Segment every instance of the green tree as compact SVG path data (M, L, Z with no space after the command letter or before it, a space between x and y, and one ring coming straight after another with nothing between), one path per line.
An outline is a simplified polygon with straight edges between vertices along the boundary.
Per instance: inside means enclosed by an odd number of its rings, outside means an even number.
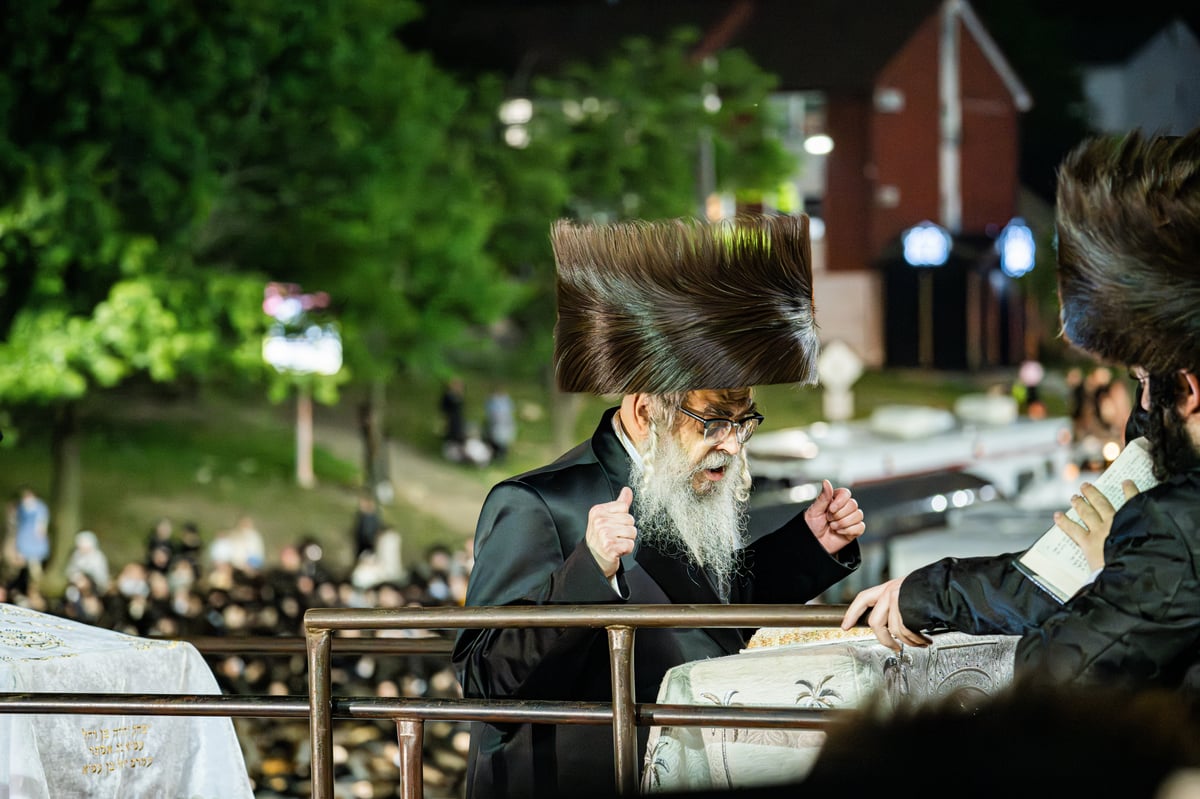
M97 2L92 4L39 2L9 6L0 23L0 180L5 189L0 198L0 397L7 408L20 407L22 420L42 414L53 426L51 499L55 532L55 560L61 563L79 526L78 405L86 398L141 373L156 381L171 381L186 373L202 374L216 361L241 365L244 349L218 347L222 327L244 341L258 325L259 319L239 311L251 295L247 281L233 272L202 273L185 245L218 185L204 131L230 121L222 94L231 81L213 79L219 66L189 12L164 3Z
M443 347L467 343L470 327L504 313L510 293L483 249L491 219L472 180L470 150L448 133L466 98L425 56L404 51L392 34L417 14L416 4L391 0L286 2L282 0L219 0L201 5L155 0L95 0L89 3L24 2L8 7L0 22L0 339L0 403L29 419L40 413L54 425L52 490L58 559L80 522L77 406L134 377L163 382L257 379L269 374L276 397L298 383L291 375L271 375L262 362L263 290L269 279L329 292L342 327L347 363L367 379L386 381L402 363L414 369L441 364ZM311 381L318 397L330 400L343 376Z
M448 354L484 347L489 340L477 331L503 316L520 295L484 247L498 214L477 177L475 142L462 134L470 94L435 66L427 54L405 51L395 33L418 12L413 4L389 2L279 3L277 33L257 75L261 88L253 114L238 132L243 141L230 149L239 159L224 174L226 187L203 232L205 262L233 261L331 296L330 313L341 327L346 364L355 377L364 434L364 467L369 486L385 478L381 419L389 384L398 377L447 374L453 367ZM274 396L283 397L291 382L286 377L275 379Z

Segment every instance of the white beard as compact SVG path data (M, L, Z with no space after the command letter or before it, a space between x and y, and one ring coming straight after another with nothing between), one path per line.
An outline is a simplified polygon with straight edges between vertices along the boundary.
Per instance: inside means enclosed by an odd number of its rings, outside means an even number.
M746 502L737 496L745 460L717 451L712 452L698 464L693 464L675 435L661 428L657 433L657 442L642 464L634 464L632 478L634 485L634 509L640 542L671 556L681 556L706 570L723 601L728 598L730 585L741 564L742 548L745 542ZM702 493L695 490L693 481L697 471L725 467L724 479L709 484L709 489Z

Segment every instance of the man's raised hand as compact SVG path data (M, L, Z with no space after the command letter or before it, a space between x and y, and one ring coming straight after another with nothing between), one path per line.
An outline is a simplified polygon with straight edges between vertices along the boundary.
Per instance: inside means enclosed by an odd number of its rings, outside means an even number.
M834 554L865 532L864 516L849 489L842 487L835 490L829 480L823 480L822 490L804 513L805 521L812 532L828 553Z
M632 488L625 486L615 501L594 505L588 511L588 523L585 536L588 547L606 577L610 578L616 574L622 556L633 552L637 531L633 517L629 511L633 498Z

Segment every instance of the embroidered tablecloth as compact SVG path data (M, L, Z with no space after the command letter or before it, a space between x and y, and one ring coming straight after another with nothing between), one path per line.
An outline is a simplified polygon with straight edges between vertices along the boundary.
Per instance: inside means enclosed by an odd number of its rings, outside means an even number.
M816 643L787 644L744 650L741 654L687 663L668 671L656 701L661 704L727 705L850 708L876 699L890 708L903 701L917 701L964 691L990 694L1011 681L1016 636L977 636L948 633L937 636L929 648L905 648L900 656L870 638ZM650 732L642 778L643 793L741 788L799 781L808 773L824 740L823 731L743 728L653 727Z
M232 721L227 717L143 716L56 714L0 714L0 796L11 799L166 797L170 799L251 799L253 794ZM188 643L147 640L0 603L0 692L220 694L215 678L198 651Z

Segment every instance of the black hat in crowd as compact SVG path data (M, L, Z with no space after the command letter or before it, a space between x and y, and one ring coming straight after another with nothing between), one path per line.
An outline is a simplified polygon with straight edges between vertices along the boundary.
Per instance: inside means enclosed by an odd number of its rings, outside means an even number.
M1057 197L1057 241L1058 281L1063 336L1072 344L1107 362L1142 366L1153 374L1200 366L1200 128L1182 136L1148 136L1138 130L1122 136L1093 137L1073 150L1059 167Z
M602 394L661 393L785 383L815 383L819 341L814 315L808 218L804 215L747 215L712 223L696 220L633 221L604 225L557 221L551 235L557 266L557 306L554 361L557 384L562 391Z

